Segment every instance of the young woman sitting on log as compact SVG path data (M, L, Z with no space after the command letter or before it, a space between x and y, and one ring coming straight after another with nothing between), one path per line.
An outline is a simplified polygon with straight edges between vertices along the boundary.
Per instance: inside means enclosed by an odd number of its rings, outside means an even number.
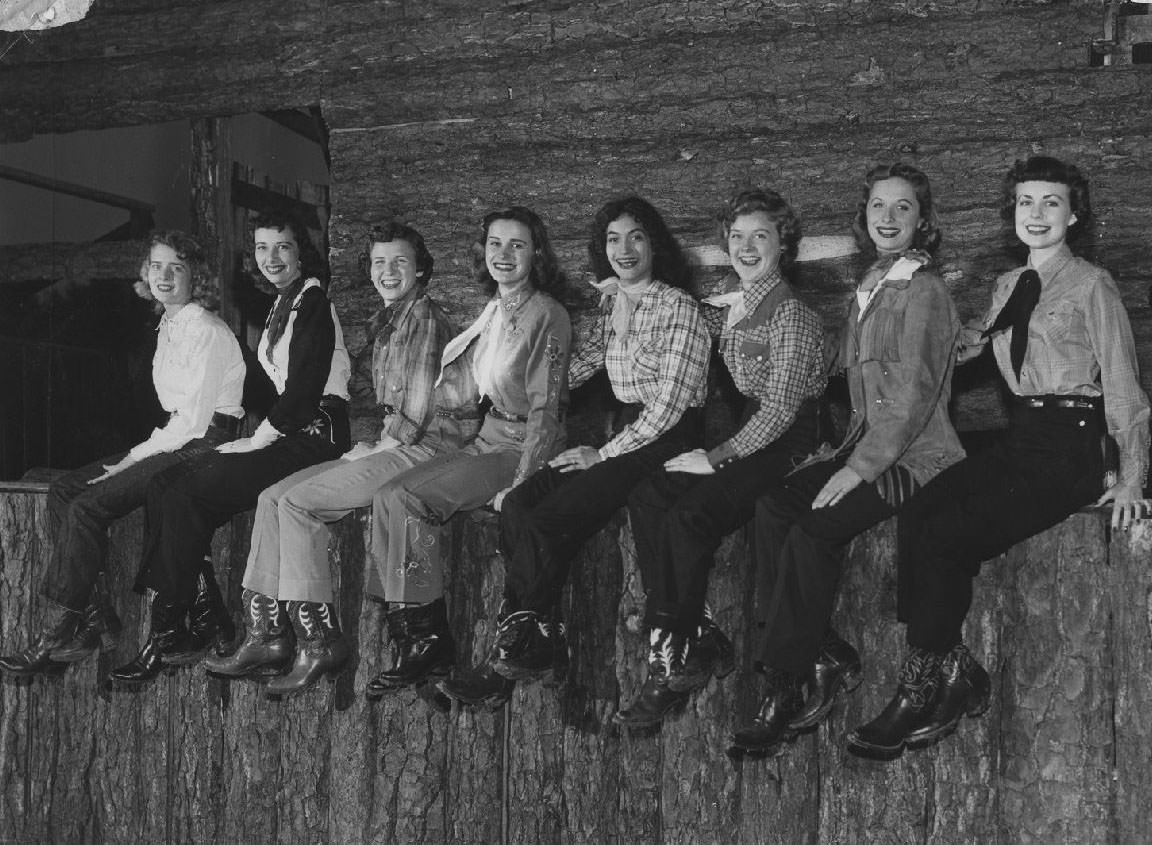
M66 663L81 660L99 648L111 650L119 633L121 624L97 580L106 563L107 528L143 504L148 484L157 474L203 455L235 436L243 411L241 404L245 368L239 345L225 322L205 308L208 278L203 249L194 239L179 231L157 231L150 236L137 293L153 301L161 315L152 372L157 396L169 419L127 453L111 456L60 477L51 484L48 499L50 533L56 539L42 586L50 607L41 632L25 650L0 657L0 670L15 676L63 669ZM173 633L185 644L210 640L221 622L229 624L211 569L201 572L204 545L196 550L192 579L196 582L192 629L186 632L184 614L173 618Z
M761 663L766 693L754 719L734 734L730 754L769 755L801 731L815 727L828 715L838 692L859 682L859 654L829 627L844 549L853 537L897 512L929 479L965 455L949 420L947 408L960 323L943 279L931 269L931 255L941 238L927 176L914 166L900 163L875 167L867 173L854 227L862 251L877 256L857 287L839 343L839 364L846 372L852 408L847 435L840 448L825 447L757 502L755 547L766 591L759 610L766 622Z
M645 623L649 628L648 676L637 699L617 713L617 720L632 727L656 724L716 674L720 676L732 668L731 645L712 621L704 603L714 554L723 537L753 518L757 497L817 449L819 402L827 383L823 354L823 331L819 316L796 297L787 281L801 238L800 222L790 205L774 191L750 190L732 197L719 218L733 268L724 293L704 299L703 318L746 404L736 433L710 450L697 449L677 455L634 490L629 500L632 530L646 597Z
M372 405L369 441L362 441L340 458L304 468L265 489L259 494L249 557L243 580L246 636L233 655L211 656L204 662L209 673L227 678L275 675L291 664L291 672L268 683L269 694L296 693L339 669L349 650L335 626L323 648L294 648L290 621L300 601L333 607L336 598L329 568L327 525L370 503L379 489L393 477L437 455L462 448L475 438L480 420L474 379L469 367L455 363L439 379L441 354L457 330L440 304L426 294L434 262L419 231L396 222L370 230L360 260L383 303L368 323L372 341L356 360L350 391L354 402L364 397ZM399 665L383 672L387 681L428 670L421 661L437 666L451 660L451 643L437 640L445 635L443 602L407 605L402 597L388 614L390 637L400 648ZM376 520L369 558L367 593L379 597L401 590L384 588L404 566L401 530ZM413 652L415 639L425 644L423 651ZM370 696L378 682L369 683Z
M1003 180L1002 213L1028 251L1027 265L1003 274L996 282L987 314L979 329L964 330L961 360L975 358L990 341L997 365L1010 393L1008 430L992 446L945 470L918 494L901 516L902 586L899 605L909 648L893 699L877 718L849 733L848 750L863 757L890 761L907 749L928 747L952 733L963 715L980 716L989 705L990 679L962 642L962 625L972 600L972 582L982 563L1084 507L1112 502L1111 527L1124 530L1148 511L1149 501L1141 498L1149 467L1149 401L1139 384L1134 339L1117 287L1108 272L1072 254L1069 244L1091 223L1088 180L1073 166L1047 156L1016 162ZM1117 480L1105 490L1101 438L1106 430L1118 442L1120 460Z
M149 485L146 504L146 534L137 591L153 590L150 636L136 658L111 673L113 682L136 685L154 679L164 664L199 659L180 650L173 634L193 595L200 558L217 528L236 514L256 506L258 494L269 485L302 468L338 457L349 447L348 394L349 361L337 316L318 277L326 266L309 238L307 228L290 212L275 210L258 214L252 221L255 262L262 276L278 290L256 352L279 397L252 436L227 443L198 460L158 475ZM298 602L291 616L303 649L322 648L334 635L336 621L331 606L316 602Z
M444 694L463 703L499 705L508 699L516 681L542 679L567 664L567 639L556 608L573 560L583 542L602 527L627 500L634 487L669 459L700 445L708 359L708 337L695 300L686 292L691 280L681 250L655 208L637 196L606 203L595 216L589 249L602 293L601 319L574 354L568 376L573 387L582 384L598 371L606 368L616 399L625 404L615 420L613 437L602 447L578 446L564 451L507 495L500 516L506 567L505 597L490 658L476 670L457 675L439 684Z
M382 560L395 561L383 583L384 598L393 605L397 624L389 628L399 655L394 665L370 683L367 691L370 698L423 681L429 674L444 674L454 662L454 646L445 616L444 581L447 551L442 527L454 514L490 504L498 510L509 491L539 469L564 445L564 417L568 402L567 374L572 325L563 303L567 287L542 219L530 209L514 206L487 214L474 250L476 279L491 297L479 318L446 346L441 361L441 379L447 380L456 367L472 375L475 399L485 398L491 405L472 444L443 453L389 480L373 496L374 541L387 541L388 551L377 547L372 553Z

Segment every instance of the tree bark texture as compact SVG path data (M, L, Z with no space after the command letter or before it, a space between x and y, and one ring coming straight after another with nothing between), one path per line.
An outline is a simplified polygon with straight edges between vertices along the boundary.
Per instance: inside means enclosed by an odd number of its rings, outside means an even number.
M939 745L886 764L860 760L843 751L843 734L884 707L905 648L894 614L894 523L887 523L855 540L846 557L834 624L864 655L864 684L835 708L829 721L770 760L731 762L725 755L729 734L758 704L760 676L751 669L752 554L744 530L731 535L719 550L708 596L715 618L738 644L737 672L712 682L660 730L620 731L611 716L637 692L644 676L643 596L627 521L622 515L586 544L564 602L573 654L570 671L552 685L519 684L508 706L495 711L454 707L448 713L411 690L371 704L362 697L364 684L385 665L389 645L381 606L362 598L367 512L363 509L334 527L330 560L339 577L341 625L354 644L355 668L295 699L269 700L255 684L209 680L199 667L171 671L137 693L107 689L104 674L136 653L148 622L141 601L129 593L140 540L139 518L131 517L113 528L108 574L126 631L116 651L76 665L61 676L0 684L0 841L45 842L221 841L467 843L761 843L1138 841L1148 829L1149 665L1152 523L1109 536L1101 512L1082 512L984 565L965 639L993 678L993 708ZM36 582L53 538L46 536L44 494L29 485L10 485L0 496L0 648L20 648L44 613ZM491 646L503 576L494 518L469 515L449 527L455 565L450 574L450 615L461 661L478 662ZM219 532L213 545L217 575L236 612L251 520L242 516Z

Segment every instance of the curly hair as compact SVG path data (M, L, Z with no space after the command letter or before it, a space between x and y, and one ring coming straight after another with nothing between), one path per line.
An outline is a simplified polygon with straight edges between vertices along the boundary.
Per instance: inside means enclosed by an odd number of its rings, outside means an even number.
M280 231L290 230L297 243L302 278L316 278L326 287L329 280L329 269L326 261L314 244L306 224L294 210L280 206L269 206L258 211L249 218L248 225L249 238L254 239L256 230L264 228ZM266 282L257 267L254 274L258 281Z
M490 226L498 220L511 220L521 223L529 229L533 248L533 261L529 280L536 289L548 294L560 302L564 302L568 291L567 278L560 268L545 225L540 217L531 209L521 206L511 206L488 213L484 218L479 235L473 245L474 277L490 297L496 293L498 285L489 272L486 260L486 242Z
M1003 220L1010 223L1014 221L1016 201L1016 189L1021 182L1040 181L1062 184L1068 188L1070 209L1078 219L1067 228L1066 241L1073 244L1084 232L1089 230L1093 216L1087 179L1077 167L1049 156L1033 156L1025 160L1016 160L1003 179L1001 191L1000 212Z
M385 224L372 225L363 239L359 259L360 266L366 275L370 276L371 266L371 250L376 243L387 243L399 240L407 242L414 249L416 260L417 284L427 285L432 275L434 264L434 258L428 250L423 237L415 228L397 221L390 221Z
M860 251L866 255L876 255L876 247L868 232L866 208L874 183L894 178L902 179L912 185L919 207L921 220L912 243L911 247L934 255L942 239L942 229L935 209L929 180L926 174L916 166L902 162L874 166L866 173L862 188L862 195L851 227Z
M651 204L637 196L633 195L609 201L598 210L592 222L588 250L593 270L598 281L615 275L608 260L606 251L607 231L610 224L626 214L632 216L647 233L653 248L653 278L690 293L692 288L691 271L684 253L659 213Z
M799 217L787 201L777 192L767 189L749 189L740 192L731 198L717 216L721 226L722 237L726 242L733 223L740 216L763 212L775 224L780 246L779 270L785 277L789 277L798 253L799 244L802 237L802 227Z
M148 271L152 247L159 245L167 246L172 249L180 260L187 263L191 279L191 300L210 310L216 310L220 303L215 289L214 279L210 276L204 249L196 239L181 230L154 230L144 243L144 250L139 271L139 280L133 283L133 291L144 300L152 302L154 310L158 313L164 310L163 305L155 299L148 283Z

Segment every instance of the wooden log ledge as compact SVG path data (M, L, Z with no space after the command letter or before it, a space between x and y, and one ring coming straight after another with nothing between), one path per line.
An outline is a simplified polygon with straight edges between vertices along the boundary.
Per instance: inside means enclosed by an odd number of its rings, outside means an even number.
M507 709L441 712L410 691L371 705L363 697L364 684L384 665L388 644L381 607L362 598L366 510L336 526L331 563L341 574L341 618L359 656L355 671L292 700L268 701L254 684L208 679L200 667L175 671L137 693L108 690L100 679L135 653L143 633L142 602L127 591L141 537L138 518L113 529L110 570L126 633L117 650L73 667L62 677L0 684L0 842L562 843L1137 842L1152 828L1151 774L1152 710L1152 523L1110 536L1101 512L1082 512L986 564L965 637L994 680L993 708L940 745L887 764L860 760L843 751L844 733L881 709L893 689L904 633L894 622L893 526L887 523L861 537L851 547L835 624L864 654L865 682L818 731L801 738L775 759L734 764L724 756L728 735L758 698L748 645L749 553L742 533L724 542L709 595L720 625L734 636L743 662L738 672L700 692L685 713L659 731L623 734L611 722L619 701L633 696L642 677L641 593L630 536L622 519L588 543L566 600L573 659L568 679L555 688L521 684ZM0 649L22 648L43 607L35 588L49 549L43 490L10 488L0 494ZM491 520L458 519L450 610L461 659L478 659L488 646L503 575ZM239 517L215 538L218 577L236 609L251 520Z

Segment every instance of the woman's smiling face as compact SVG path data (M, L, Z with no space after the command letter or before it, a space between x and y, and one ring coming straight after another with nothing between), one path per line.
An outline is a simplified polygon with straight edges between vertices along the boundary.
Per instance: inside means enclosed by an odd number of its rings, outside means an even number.
M727 246L732 265L741 281L748 281L764 275L778 265L781 251L780 240L777 224L765 210L736 216L728 231Z
M922 222L920 205L916 195L915 187L908 181L897 176L875 182L871 188L866 206L867 231L880 254L899 254L911 247Z

